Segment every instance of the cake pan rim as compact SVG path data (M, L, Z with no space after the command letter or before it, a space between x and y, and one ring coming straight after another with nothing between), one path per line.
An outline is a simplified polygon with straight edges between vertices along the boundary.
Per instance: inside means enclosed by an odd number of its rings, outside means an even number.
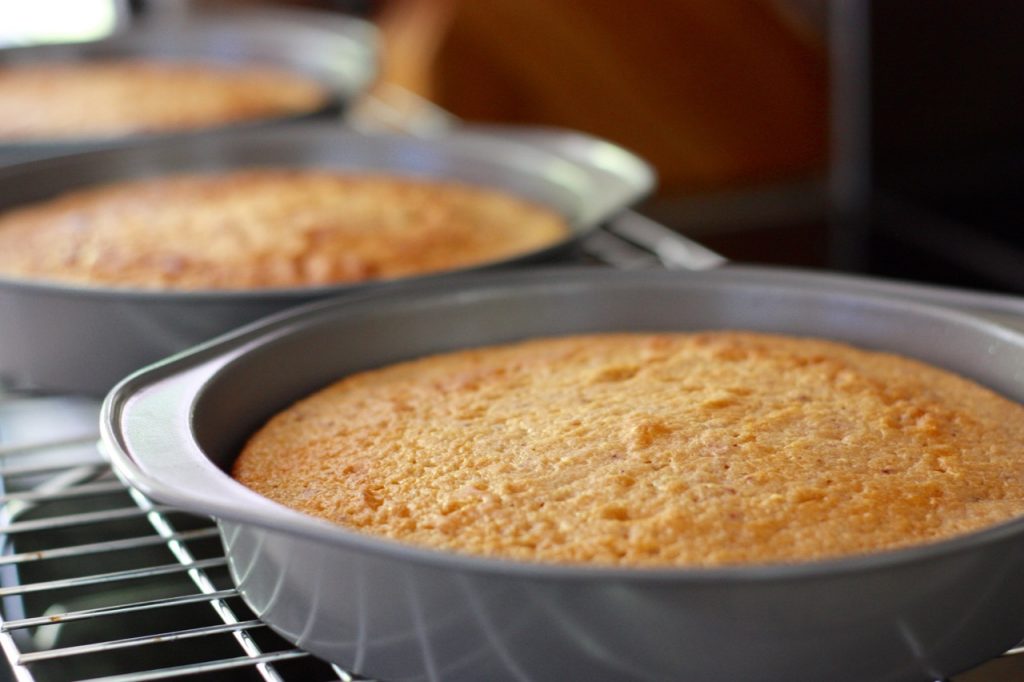
M605 565L554 564L491 558L431 549L357 533L332 523L296 512L245 489L203 455L203 459L239 494L255 496L267 506L254 517L217 498L205 498L169 487L146 474L124 445L118 419L126 401L153 386L190 372L205 373L199 370L214 362L216 368L200 382L203 386L227 366L254 348L301 329L305 318L325 313L336 306L368 306L382 303L377 299L403 295L401 291L378 289L340 301L319 301L263 319L164 362L143 369L122 381L105 399L100 420L104 444L119 474L144 493L162 501L204 513L229 522L256 526L268 531L292 533L311 540L431 566L548 579L650 580L655 581L779 581L882 570L976 549L1024 535L1024 515L946 540L860 555L799 562L698 567L621 567ZM844 296L905 310L913 310L982 328L995 338L1003 337L1024 349L1024 335L988 320L958 311L909 300L891 301L870 294L845 292ZM699 286L710 286L703 280L725 280L727 286L764 290L765 286L748 281L751 273L792 272L792 269L731 266L710 273L620 272L612 276L666 279L683 276ZM522 278L575 279L578 273L593 273L594 267L547 268L542 272L526 272L463 276L462 287L483 281L496 285L500 278L519 282ZM407 287L407 295L429 295L442 286L435 282L428 287ZM778 290L803 291L793 285L784 283L773 287ZM189 401L190 411L201 396L202 387Z
M174 301L251 299L284 300L348 293L369 286L387 285L508 266L545 258L567 249L593 232L603 223L649 194L657 183L653 166L628 150L607 140L570 130L536 126L469 126L437 138L415 138L399 133L382 132L368 133L348 130L329 122L311 121L305 124L267 130L237 129L196 134L188 140L165 139L106 147L0 166L0 182L26 173L68 170L103 162L165 152L191 144L190 155L197 155L204 139L236 150L289 136L328 137L381 146L394 144L445 150L459 144L482 148L493 144L571 169L592 191L604 169L561 155L555 147L560 139L580 139L590 144L608 146L626 159L633 168L617 177L623 188L616 200L587 213L588 194L575 195L578 205L570 212L545 204L566 222L568 233L550 244L503 257L459 267L395 277L313 285L232 289L167 289L70 283L48 279L21 277L0 273L0 288L81 297ZM363 171L357 167L341 167L324 162L294 166L284 162L279 168L402 177L417 181L474 185L445 174L415 173L403 164ZM192 170L173 170L145 176L153 179L211 172L198 167ZM68 187L62 193L80 191L133 179L129 177ZM0 215L39 203L31 201L0 206ZM529 175L503 161L493 165L499 172ZM229 163L219 167L215 174L236 171L247 167ZM477 186L515 195L511 190L482 181ZM523 141L522 134L538 134L538 143ZM272 164L262 164L260 168L272 168ZM527 198L531 204L545 205Z
M185 17L184 21L141 22L138 26L127 26L109 36L97 40L74 43L19 46L0 49L0 68L9 64L69 61L73 63L101 59L136 58L186 62L236 65L243 63L236 56L219 54L209 46L214 55L183 48L166 52L166 42L157 49L147 45L146 36L158 32L169 31L188 36L197 30L210 30L210 25L244 39L261 22L287 22L290 31L311 30L324 33L326 21L334 40L343 41L358 59L359 64L343 77L327 77L308 68L287 66L283 51L278 51L277 59L265 59L256 63L295 71L316 81L324 90L324 100L319 106L305 111L225 122L207 126L163 131L142 130L120 134L47 138L0 138L0 162L6 154L46 158L125 145L144 144L224 132L271 128L339 114L346 105L371 84L377 73L378 32L371 22L355 17L303 8L280 8L266 7L239 13L227 9L199 10ZM68 58L56 60L46 55L69 53Z

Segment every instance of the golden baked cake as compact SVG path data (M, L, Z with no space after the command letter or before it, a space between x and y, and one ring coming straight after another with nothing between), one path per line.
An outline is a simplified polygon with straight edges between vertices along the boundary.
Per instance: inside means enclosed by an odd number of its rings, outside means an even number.
M319 83L303 74L262 66L229 66L210 63L139 60L106 60L71 63L46 63L0 67L0 142L49 141L117 137L144 133L171 132L208 128L232 123L310 113L326 105L330 93Z
M1001 522L1024 512L1024 475L1018 462L1024 437L1024 408L970 381L913 360L821 340L736 332L689 334L607 334L537 340L428 357L352 375L281 412L251 438L232 468L235 479L272 500L358 531L443 550L519 560L634 566L708 566L792 562L859 554L935 541Z
M478 265L540 249L569 236L566 221L555 212L499 191L479 187L395 177L354 175L325 170L256 169L207 176L193 175L131 181L80 191L0 215L0 273L2 277L50 281L89 286L179 290L275 288L322 285L401 277Z

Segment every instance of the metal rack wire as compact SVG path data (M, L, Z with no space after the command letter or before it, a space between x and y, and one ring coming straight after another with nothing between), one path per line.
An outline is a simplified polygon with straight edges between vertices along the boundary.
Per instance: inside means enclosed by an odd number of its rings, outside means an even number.
M343 673L274 638L247 610L229 581L215 528L210 521L153 504L118 481L95 449L96 404L83 401L9 397L0 406L3 485L0 518L3 545L0 557L0 642L16 680L148 680L178 678L188 675L213 679L352 679ZM23 433L18 433L18 419L38 422ZM49 427L53 435L39 440Z

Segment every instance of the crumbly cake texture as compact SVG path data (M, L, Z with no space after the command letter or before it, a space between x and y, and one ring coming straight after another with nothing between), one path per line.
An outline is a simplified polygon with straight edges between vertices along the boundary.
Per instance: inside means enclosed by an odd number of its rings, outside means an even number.
M233 467L235 479L274 501L362 532L454 552L530 561L635 566L705 566L795 562L875 552L948 538L1009 519L1024 511L1024 472L1017 461L1024 438L1024 408L972 382L916 361L827 341L738 332L690 334L610 334L544 339L429 357L352 375L281 412L251 438Z
M306 75L265 66L142 60L100 60L75 63L46 63L0 67L0 141L57 141L71 138L90 139L207 128L237 122L281 117L313 112L326 104L330 96L326 88Z
M208 176L192 175L132 181L76 192L0 215L0 276L109 287L177 290L282 288L387 279L474 266L542 249L568 237L566 220L553 211L502 192L481 187L397 177L350 174L324 170L255 169Z

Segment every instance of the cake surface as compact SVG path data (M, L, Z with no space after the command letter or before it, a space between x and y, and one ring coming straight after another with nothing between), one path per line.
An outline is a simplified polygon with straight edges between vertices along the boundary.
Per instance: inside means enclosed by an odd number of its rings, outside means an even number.
M113 137L208 128L238 122L265 119L310 113L326 105L330 95L323 86L305 75L264 66L231 66L208 63L141 60L104 60L70 63L44 63L0 68L0 141L55 141Z
M704 566L792 562L869 553L944 539L1007 520L1024 512L1024 474L1016 462L1024 436L1024 408L970 381L913 360L821 340L738 332L689 334L609 334L543 339L428 357L352 375L280 412L249 440L231 471L236 480L274 501L362 532L447 551L529 561L634 566Z
M568 237L567 221L553 211L496 190L473 186L385 176L356 175L324 170L254 169L207 176L191 175L131 181L75 192L0 215L0 276L90 286L175 290L281 288L387 279L468 267L505 259L547 247Z

